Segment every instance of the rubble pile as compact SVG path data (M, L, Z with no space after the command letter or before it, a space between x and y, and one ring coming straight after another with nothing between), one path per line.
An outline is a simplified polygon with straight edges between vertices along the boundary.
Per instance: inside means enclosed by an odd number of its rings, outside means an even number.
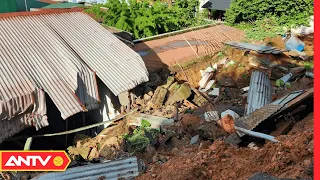
M130 107L123 111L127 113L134 109L138 111L127 116L124 120L116 122L94 138L76 141L74 146L68 149L69 153L79 159L90 161L101 158L112 160L134 155L143 160L146 166L146 172L137 179L213 179L245 179L259 171L270 173L275 176L292 177L291 172L297 175L311 176L307 171L312 162L313 151L306 150L301 143L304 142L311 146L313 141L311 124L313 116L304 117L313 111L312 101L313 97L313 54L309 53L311 45L309 41L303 41L292 35L288 38L280 38L281 42L273 43L282 46L277 49L270 47L258 53L260 46L232 43L236 47L226 50L225 56L215 56L210 63L206 62L205 66L198 64L192 70L180 66L181 70L168 75L159 73L150 73L150 82L144 84L137 88L130 94L131 100ZM189 76L198 76L196 82ZM299 130L306 137L300 137ZM230 162L236 162L235 169ZM298 144L290 144L290 140ZM292 55L298 50L297 56ZM181 174L175 175L178 170Z

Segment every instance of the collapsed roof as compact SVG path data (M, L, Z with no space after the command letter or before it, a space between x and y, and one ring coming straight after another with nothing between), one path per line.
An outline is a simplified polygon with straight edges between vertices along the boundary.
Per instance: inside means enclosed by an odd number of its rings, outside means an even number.
M0 68L2 73L0 73L0 103L1 109L0 116L0 120L5 120L18 119L21 123L26 124L26 121L34 121L28 124L38 124L37 128L47 125L46 118L46 112L44 92L47 93L61 113L62 118L65 119L77 113L98 108L98 104L100 100L97 87L96 74L101 80L111 91L114 95L118 95L122 92L129 90L141 83L148 81L148 73L142 58L136 53L86 14L77 10L48 10L48 11L0 14ZM22 114L28 115L24 119L19 116ZM37 104L41 104L40 108Z

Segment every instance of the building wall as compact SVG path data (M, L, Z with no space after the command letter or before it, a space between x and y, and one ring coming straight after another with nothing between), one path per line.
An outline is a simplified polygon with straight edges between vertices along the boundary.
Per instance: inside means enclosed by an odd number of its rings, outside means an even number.
M17 7L16 0L0 0L0 13L16 12L17 11Z
M24 130L24 126L19 126L23 124L18 122L11 125L12 128L7 128L5 132L16 131L9 136L13 136L15 133L19 133L15 135L16 136L29 136L43 134L56 133L74 129L93 124L100 122L107 121L114 119L119 114L121 106L118 97L113 94L102 82L99 78L97 78L99 94L101 99L100 108L95 110L91 110L85 113L84 112L76 114L72 116L65 120L62 119L61 114L55 105L46 93L47 113L49 126L43 128L38 131L36 131L35 127L30 127ZM88 136L94 136L106 127L100 125L100 127L94 128L76 133L71 134L67 135L62 135L50 137L45 137L37 138L33 139L31 150L51 150L64 149L71 145L74 145L74 139L77 134L84 134ZM13 149L22 150L25 140L19 141L3 142L0 146L0 150L6 150ZM20 133L17 132L21 131ZM4 137L7 138L8 136Z
M119 100L119 98L112 93L98 77L97 79L98 89L100 97L101 102L100 103L100 108L95 110L92 110L86 113L86 119L90 119L94 122L99 122L108 121L113 119L119 114L121 106ZM101 127L98 131L103 129L105 127Z

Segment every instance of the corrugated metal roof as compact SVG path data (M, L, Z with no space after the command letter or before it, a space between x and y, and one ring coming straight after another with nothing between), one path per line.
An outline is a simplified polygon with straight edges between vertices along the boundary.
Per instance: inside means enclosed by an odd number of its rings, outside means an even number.
M17 87L19 80L24 79L29 81L37 87L46 91L61 113L62 118L66 119L68 117L79 112L93 109L98 107L98 95L94 72L89 69L86 65L59 35L47 25L47 23L40 18L39 16L28 16L1 18L0 21L0 63L6 68L4 81L12 81L11 87ZM9 91L5 100L9 100L13 93ZM0 88L5 89L4 84ZM22 93L27 91L21 89ZM10 91L10 86L6 88Z
M230 7L231 0L210 0L206 2L202 7L202 8L206 8L211 9L220 10L224 11Z
M247 101L248 103L246 111L246 115L247 115L260 108L267 104L271 103L272 99L271 92L271 85L270 81L268 77L265 73L258 71L253 71L251 75L250 84Z
M269 104L255 111L248 115L235 120L235 125L242 128L249 130L251 130L253 129L259 124L281 109L283 106L284 105L274 104ZM237 132L240 137L244 136L244 134L240 132Z
M99 107L99 96L97 90L96 73L112 92L116 95L122 92L133 88L137 85L148 80L148 72L141 57L135 52L106 30L85 13L79 12L75 9L74 11L48 10L37 12L0 14L0 92L1 104L0 120L16 118L19 113L26 113L27 116L31 114L24 110L28 107L34 106L40 101L39 97L34 95L37 89L42 89L48 94L61 113L62 118L65 119L79 112L94 109ZM40 120L35 120L31 123L40 125L45 123ZM43 106L40 106L43 111L39 111L41 115L45 112ZM25 101L27 96L30 101ZM45 99L40 102L41 105Z
M144 82L148 81L148 72L142 59L139 54L138 54L129 47L123 43L111 33L109 32L87 14L80 12L68 12L70 13L50 14L38 16L44 21L56 32L60 35L63 39L79 56L87 65L96 71L97 75L116 96L123 92L131 89Z
M0 0L0 13L14 12L18 11L17 10L16 0Z
M129 158L118 160L100 164L95 164L77 167L68 169L64 172L60 172L48 173L38 177L32 178L35 180L73 180L77 179L90 180L104 179L108 180L129 179L133 178L139 175L137 157L129 157Z
M247 51L255 51L259 53L276 54L280 54L287 51L288 50L284 50L278 49L274 47L262 45L253 44L238 42L226 42L225 44L229 45L235 48Z
M279 104L284 105L291 101L302 94L303 92L303 90L298 90L300 91L296 91L292 92L289 94L281 98L276 100L277 101L275 101L270 104Z

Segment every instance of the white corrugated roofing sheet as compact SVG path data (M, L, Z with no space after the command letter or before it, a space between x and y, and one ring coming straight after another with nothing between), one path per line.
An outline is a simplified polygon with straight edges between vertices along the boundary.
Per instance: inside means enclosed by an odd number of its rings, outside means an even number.
M29 81L37 87L43 89L50 97L60 111L62 118L66 119L67 117L87 109L98 108L97 91L97 86L94 77L94 72L88 68L68 46L54 30L53 30L40 18L36 16L21 16L16 17L0 18L0 60L6 74L3 80L9 82L11 86L6 88L9 90L6 100L10 100L11 96L17 96L10 90L13 88L18 88L20 84L19 79ZM0 88L5 88L3 83ZM22 93L27 91L21 89Z
M134 51L122 42L93 19L85 13L79 12L67 12L69 13L50 14L39 16L49 26L57 33L61 36L61 37L79 56L87 64L97 73L97 75L116 96L123 92L133 88L139 84L148 81L148 72L142 59L139 54Z
M39 98L39 92L42 90L48 94L61 113L62 118L65 119L79 112L94 109L99 107L99 97L95 75L97 74L105 85L116 95L133 88L139 84L148 80L148 73L143 61L140 56L105 29L89 16L81 12L40 13L39 14L33 13L28 14L0 16L0 120L11 119L17 119L21 113L27 113L28 117L40 117L34 114L38 111L40 116L46 117L45 98ZM40 128L48 123L35 120L31 123ZM27 108L32 108L32 112L26 111ZM21 117L20 121L25 121ZM40 107L35 107L40 104Z

